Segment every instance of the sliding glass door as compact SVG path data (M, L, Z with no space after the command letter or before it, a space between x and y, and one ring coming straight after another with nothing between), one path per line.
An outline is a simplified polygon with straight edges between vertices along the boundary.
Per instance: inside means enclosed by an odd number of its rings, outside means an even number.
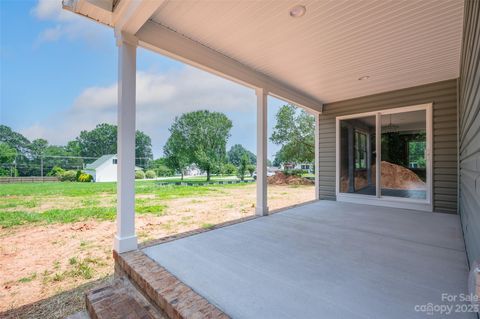
M426 110L388 114L381 115L381 195L417 199L426 199L427 168L426 161L427 150L426 129Z
M385 110L341 117L337 117L337 199L352 201L356 198L363 202L370 200L410 203L419 204L416 206L406 205L406 207L431 210L431 104Z
M375 169L375 116L368 116L342 120L340 122L340 192L345 193L352 193L368 195L375 195L376 185L375 177L374 173Z

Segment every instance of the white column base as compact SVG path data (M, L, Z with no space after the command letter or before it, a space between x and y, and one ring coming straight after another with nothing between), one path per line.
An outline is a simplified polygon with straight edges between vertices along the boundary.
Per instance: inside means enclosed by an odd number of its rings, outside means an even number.
M269 212L269 210L268 206L263 208L261 207L256 207L255 214L257 216L267 216Z
M130 251L135 250L138 248L137 240L137 236L136 235L128 237L120 238L116 235L115 234L114 243L114 250L118 253L122 253Z

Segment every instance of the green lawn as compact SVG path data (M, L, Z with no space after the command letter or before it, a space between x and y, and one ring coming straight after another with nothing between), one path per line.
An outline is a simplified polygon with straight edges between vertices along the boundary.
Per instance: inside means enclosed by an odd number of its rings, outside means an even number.
M0 197L7 196L84 196L103 194L116 194L116 182L88 183L66 182L46 182L44 183L22 183L0 184ZM164 198L168 198L191 195L212 191L212 186L198 187L192 188L184 186L159 187L157 184L164 181L174 182L182 180L179 178L167 178L169 179L155 181L153 180L137 180L135 187L136 194L155 194ZM201 177L184 179L185 182L205 182L206 178ZM215 187L227 187L227 185L215 185ZM216 178L211 181L226 180L224 179Z
M64 182L48 182L44 183L29 183L7 184L0 185L0 196L2 200L0 204L0 227L4 228L31 223L70 223L93 218L99 220L114 220L116 212L116 183L86 183ZM159 186L156 181L137 181L135 185L135 191L137 195L136 204L136 213L144 214L162 215L166 207L164 200L182 197L199 197L221 192L226 187L241 187L245 184L197 186L177 186L173 185ZM142 197L148 196L148 200Z

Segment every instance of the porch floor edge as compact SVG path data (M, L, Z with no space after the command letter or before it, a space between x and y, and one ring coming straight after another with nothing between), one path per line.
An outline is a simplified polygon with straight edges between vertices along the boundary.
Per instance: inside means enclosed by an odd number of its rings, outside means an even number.
M193 290L178 279L163 267L139 250L129 252L120 254L114 251L113 255L115 262L116 274L125 276L136 285L145 296L165 313L168 318L173 319L202 318L219 318L226 319L231 318L221 310Z

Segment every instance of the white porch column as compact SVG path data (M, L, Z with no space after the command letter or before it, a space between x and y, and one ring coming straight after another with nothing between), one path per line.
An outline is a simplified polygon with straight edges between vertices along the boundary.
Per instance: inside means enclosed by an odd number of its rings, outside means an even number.
M319 134L320 130L320 124L319 119L320 113L315 111L314 115L315 121L314 141L315 145L314 149L315 153L315 163L314 161L315 169L315 199L318 200L320 199L320 161L320 138Z
M118 162L117 167L117 215L116 222L117 230L114 241L114 250L121 253L137 249L137 238L135 232L135 126L136 104L136 49L137 43L134 37L123 34L117 34L118 58L118 126L117 149Z
M257 101L257 160L256 169L257 173L256 186L256 216L263 216L268 215L267 196L267 119L267 95L264 89L256 89Z

